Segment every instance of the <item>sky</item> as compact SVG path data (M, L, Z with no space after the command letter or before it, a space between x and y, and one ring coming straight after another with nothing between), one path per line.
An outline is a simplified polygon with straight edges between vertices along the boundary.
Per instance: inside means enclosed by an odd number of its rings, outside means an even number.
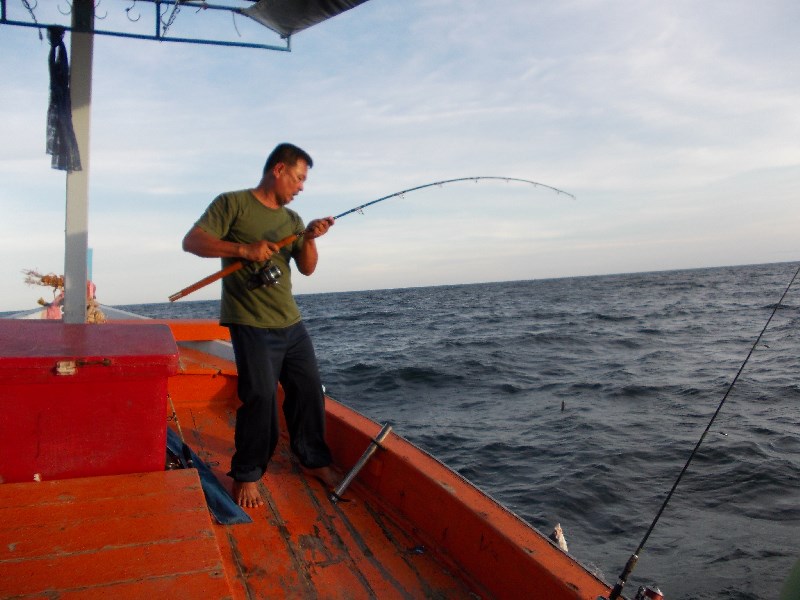
M800 48L800 4L794 0L559 1L507 0L372 0L292 37L290 52L95 37L89 168L89 244L93 253L92 274L100 303L115 305L166 301L169 295L220 269L218 261L182 253L181 239L217 193L256 186L267 154L279 142L290 141L306 149L315 160L304 191L291 205L306 221L346 210L403 189L451 178L486 176L525 178L569 192L574 198L542 186L492 180L436 186L392 199L340 219L318 244L321 260L313 277L294 276L296 294L577 276L794 261L799 259L797 225L800 220ZM0 129L0 281L0 311L23 310L53 296L48 288L26 285L24 269L63 274L65 173L52 169L45 151L49 45L33 27L0 26L0 97L3 125ZM280 37L247 19L182 8L171 27L176 36L196 33L282 45ZM97 28L149 33L154 29L151 5L133 0L102 0ZM40 1L35 9L38 22L68 22L66 0ZM221 291L218 282L194 293L187 300L216 299ZM21 0L8 0L9 19L29 19Z

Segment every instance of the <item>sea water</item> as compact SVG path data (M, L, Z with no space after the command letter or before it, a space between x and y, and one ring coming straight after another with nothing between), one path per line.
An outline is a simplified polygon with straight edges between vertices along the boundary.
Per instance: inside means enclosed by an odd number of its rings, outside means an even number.
M635 551L716 411L723 405L649 538L624 593L632 597L639 585L656 582L669 599L775 599L800 550L800 281L790 288L761 340L754 346L798 266L785 264L438 287L302 295L297 298L314 341L327 394L381 423L391 423L394 430L454 469L544 533L561 523L572 555L613 584L630 555ZM154 318L216 318L219 302L182 302L121 307ZM753 346L753 353L728 396L730 386Z

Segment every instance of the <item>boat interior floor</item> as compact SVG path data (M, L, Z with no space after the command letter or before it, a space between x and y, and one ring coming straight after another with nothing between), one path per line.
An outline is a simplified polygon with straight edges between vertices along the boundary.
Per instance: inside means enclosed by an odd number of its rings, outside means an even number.
M223 563L235 598L475 598L483 594L475 594L413 536L413 527L384 511L377 498L371 498L365 489L355 484L349 488L345 502L330 501L330 488L321 480L303 470L289 450L287 439L283 435L267 472L258 485L263 506L246 509L254 523L225 526L214 524L213 529L221 550ZM175 410L185 441L212 470L220 482L231 492L232 482L226 475L232 453L235 404L219 393L214 401L199 404L191 398L175 399Z
M289 452L287 438L282 437L270 468L258 485L263 506L247 509L253 523L224 526L214 521L207 508L196 469L0 485L0 598L229 598L238 599L273 598L474 598L486 596L434 556L414 534L414 527L385 511L378 498L356 482L347 490L346 501L332 502L328 486L303 470ZM226 474L233 448L236 396L233 364L187 348L181 348L179 375L171 379L167 420L230 493L232 482Z

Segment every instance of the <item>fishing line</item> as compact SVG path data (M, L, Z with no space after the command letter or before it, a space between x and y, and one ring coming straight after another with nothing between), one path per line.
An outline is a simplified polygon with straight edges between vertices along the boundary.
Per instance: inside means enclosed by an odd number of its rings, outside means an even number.
M780 299L775 305L770 315L724 395L708 424L690 455L663 503L635 552L630 557L608 599L615 600L619 597L628 578L638 562L639 556L651 534L671 499L673 495L717 417L760 341L800 272L799 266Z
M563 194L575 199L573 194L545 184L528 179L499 176L474 176L436 181L413 187L384 196L355 207L333 217L334 221L355 212L362 213L364 209L377 203L427 188L449 184L457 182L472 181L476 183L483 180L500 180L508 182L519 182L549 189L559 194ZM247 264L243 261L236 261L227 267L185 288L169 297L169 301L173 302L201 288L243 268ZM281 275L280 270L273 266L267 270L260 271L260 277L255 283L259 285L273 285ZM281 248L291 243L307 231L303 230L277 242L278 247Z

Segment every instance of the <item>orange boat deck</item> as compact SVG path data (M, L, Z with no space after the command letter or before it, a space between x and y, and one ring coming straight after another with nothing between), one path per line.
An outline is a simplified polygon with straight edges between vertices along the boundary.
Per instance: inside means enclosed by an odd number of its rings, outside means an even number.
M6 484L0 486L0 595L4 598L189 598L222 598L232 596L196 470L186 470L62 480L53 482Z
M161 597L206 598L405 598L526 598L595 600L609 588L519 519L403 439L391 434L344 495L347 501L333 503L324 484L300 470L283 438L260 487L265 506L247 510L254 523L226 526L211 522L195 470L33 483L0 485L0 597L42 598ZM181 347L180 374L170 379L169 423L230 491L232 481L225 475L232 452L236 397L234 364L192 348ZM343 474L355 464L380 426L330 400L328 404L328 437L337 465ZM215 339L226 331L207 323L194 322L172 327L177 340Z
M335 504L329 500L329 489L320 481L304 473L290 455L287 440L282 437L276 454L259 486L265 506L247 510L254 523L223 527L215 524L226 570L230 574L233 598L475 598L468 586L441 564L423 546L420 540L405 533L414 528L396 523L355 484L344 497L351 500ZM174 380L170 393L185 440L230 491L232 481L225 475L233 449L233 428L235 417L235 365L222 359L211 360L199 351L181 348L181 379ZM366 447L366 442L356 450L359 456Z

